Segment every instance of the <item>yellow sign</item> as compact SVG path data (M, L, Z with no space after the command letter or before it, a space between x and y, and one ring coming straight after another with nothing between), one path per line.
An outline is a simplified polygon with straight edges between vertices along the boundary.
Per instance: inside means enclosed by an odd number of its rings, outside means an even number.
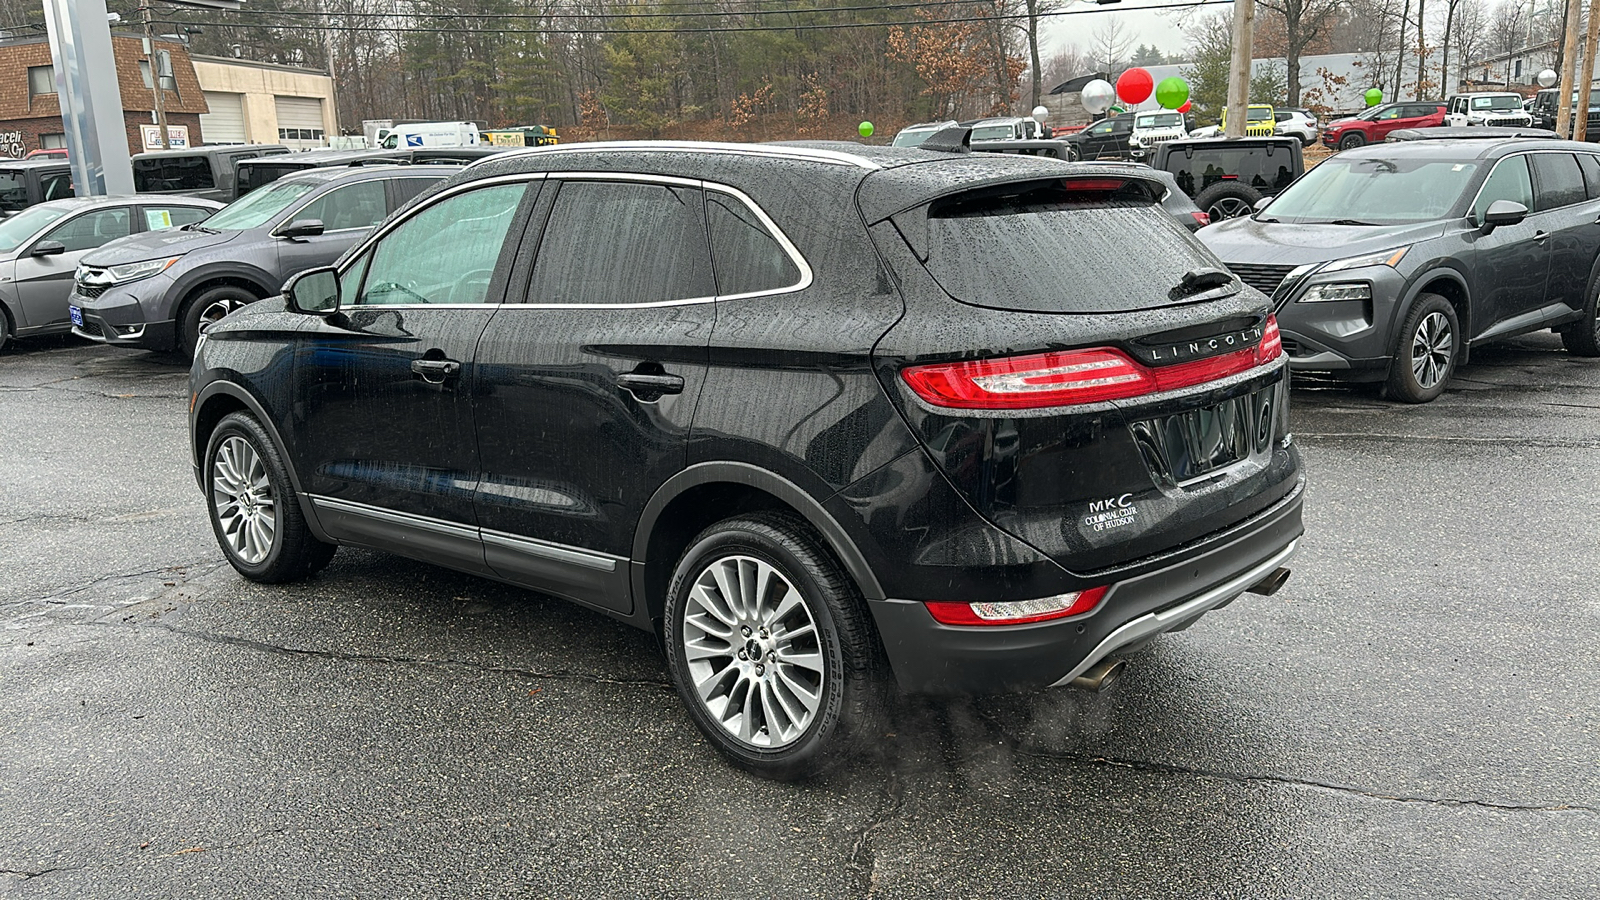
M491 142L494 146L517 147L526 146L523 132L518 131L514 132L487 132Z

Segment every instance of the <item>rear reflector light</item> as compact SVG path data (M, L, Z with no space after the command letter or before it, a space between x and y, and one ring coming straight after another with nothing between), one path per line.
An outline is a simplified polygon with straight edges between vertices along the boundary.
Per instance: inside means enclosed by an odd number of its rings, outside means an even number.
M1038 622L1078 615L1094 609L1109 589L1106 585L1078 592L1031 600L1002 602L925 602L934 620L946 625L977 626L1014 625Z
M1087 191L1116 191L1125 186L1127 182L1122 179L1106 179L1077 178L1073 179L1067 179L1063 182L1069 189Z
M1276 317L1269 315L1258 345L1214 357L1161 367L1146 367L1119 350L1107 347L913 367L903 370L902 378L919 397L935 406L966 409L1023 409L1067 406L1132 398L1191 386L1227 377L1276 360L1283 353Z
M1211 219L1208 213L1203 211L1194 211L1191 215L1196 223L1202 228L1211 224Z

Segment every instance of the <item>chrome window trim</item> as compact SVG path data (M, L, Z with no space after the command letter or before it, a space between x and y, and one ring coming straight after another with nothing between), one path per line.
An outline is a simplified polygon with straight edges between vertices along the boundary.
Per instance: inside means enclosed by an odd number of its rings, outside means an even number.
M772 145L742 144L722 142L693 142L610 141L567 145L558 144L524 148L486 157L469 164L467 169L494 160L541 155L590 153L616 151L686 153L705 153L799 160L850 166L870 171L881 170L883 166L864 157L840 151Z
M717 296L716 300L734 300L768 296L773 296L802 291L810 287L814 281L814 272L807 261L783 231L761 206L743 192L730 186L709 182L703 182L704 190L726 194L740 201L753 213L788 255L800 273L800 280L794 285L782 288ZM713 261L715 266L715 251L712 247Z

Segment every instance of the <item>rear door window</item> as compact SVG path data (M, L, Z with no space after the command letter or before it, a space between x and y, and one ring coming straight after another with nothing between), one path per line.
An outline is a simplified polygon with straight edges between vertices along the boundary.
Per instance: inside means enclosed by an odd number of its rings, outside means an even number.
M181 206L156 206L148 205L141 208L145 230L156 230L172 227L176 227L202 221L209 217L212 211L201 207Z
M425 178L410 177L406 178L393 179L391 183L394 196L394 209L399 208L428 189L439 183L443 178Z
M728 296L780 290L798 286L801 280L801 271L779 240L748 205L736 197L716 191L706 193L706 207L718 296Z
M1537 204L1536 211L1543 211L1586 201L1587 195L1583 178L1576 159L1569 153L1539 153L1532 156L1533 167L1538 179Z
M1225 268L1210 252L1189 237L1157 203L1162 186L1142 179L1096 178L1023 182L982 189L939 200L924 208L893 217L902 234L916 233L920 225L911 217L926 214L925 238L908 241L943 289L958 300L977 306L1033 312L1092 313L1120 312L1172 305L1172 292L1190 271Z
M1576 154L1586 185L1588 199L1600 199L1600 156L1590 153L1580 153Z
M682 186L633 182L573 181L561 184L541 240L527 294L528 303L596 306L662 303L712 297L715 292L699 189Z

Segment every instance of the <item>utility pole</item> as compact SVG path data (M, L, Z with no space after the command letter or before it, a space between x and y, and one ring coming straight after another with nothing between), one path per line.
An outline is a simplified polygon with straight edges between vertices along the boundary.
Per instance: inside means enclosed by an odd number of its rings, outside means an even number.
M1568 135L1572 120L1572 95L1576 88L1577 56L1581 14L1581 0L1568 0L1566 5L1565 26L1565 35L1562 64L1562 74L1559 83L1557 126L1557 134L1563 136ZM1588 112L1585 104L1585 118Z
M1424 68L1427 49L1425 37L1426 33L1422 26L1425 21L1425 0L1418 0L1417 15L1418 26L1417 41L1417 72L1414 97L1421 99L1424 95Z
M1226 110L1225 137L1244 137L1246 130L1252 62L1253 27L1255 15L1255 0L1234 0L1233 49L1230 66L1229 86Z
M1581 142L1587 140L1588 109L1591 104L1588 95L1593 82L1594 62L1597 46L1600 41L1600 0L1591 0L1588 16L1583 57L1586 77L1581 80L1582 114L1577 117L1575 124L1574 139Z
M152 85L156 123L159 129L162 149L170 149L170 143L165 109L164 90L162 84L158 53L155 46L153 19L153 6L148 4L140 8L144 15L144 47L149 68Z

